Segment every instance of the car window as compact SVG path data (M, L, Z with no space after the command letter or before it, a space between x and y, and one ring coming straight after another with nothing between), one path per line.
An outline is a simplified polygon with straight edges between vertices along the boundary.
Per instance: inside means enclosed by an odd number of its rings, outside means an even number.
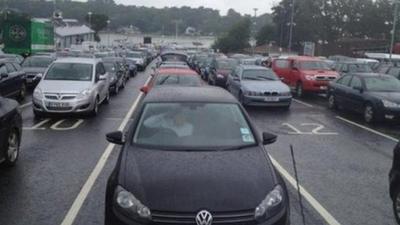
M338 79L336 83L346 86L349 86L349 82L350 82L352 76L343 76L342 78Z
M59 80L80 81L91 81L92 79L93 64L75 63L54 63L49 69L46 75L45 76L44 80Z
M362 82L360 78L355 76L354 76L352 80L351 79L350 87L355 88L355 87L359 88L362 87Z
M17 63L12 63L12 64L16 69L18 71L22 70L22 67Z
M256 141L252 131L240 108L237 104L192 103L147 103L142 113L135 132L133 142L137 144L155 147L169 148L186 150L196 149L215 150L215 148L236 148L241 146L254 145ZM215 121L218 121L218 126L215 126Z
M8 74L7 68L6 68L5 64L4 64L0 66L0 74Z
M305 70L329 70L329 68L328 64L322 61L302 61L301 63L300 61L300 66L296 68L299 68Z
M96 76L97 74L102 75L103 75L107 72L106 71L103 64L102 63L98 63L96 67Z
M350 64L352 65L348 65L348 71L351 72L368 73L369 73L373 72L370 66L371 65L365 64Z
M375 76L373 77L365 77L364 79L366 88L368 91L377 92L400 92L400 81L397 79L393 77L389 76Z
M393 76L397 78L399 78L400 72L400 67L392 67L388 72L388 74Z
M201 79L196 75L190 76L192 75L181 75L167 74L163 74L157 76L155 83L156 86L162 86L160 85L166 86L171 85L190 86L200 86L202 83Z
M7 63L5 64L7 69L8 73L16 72L16 70L12 64L11 63Z
M277 59L279 60L276 60L275 64L277 68L284 69L288 69L289 67L289 61L287 60L281 59Z

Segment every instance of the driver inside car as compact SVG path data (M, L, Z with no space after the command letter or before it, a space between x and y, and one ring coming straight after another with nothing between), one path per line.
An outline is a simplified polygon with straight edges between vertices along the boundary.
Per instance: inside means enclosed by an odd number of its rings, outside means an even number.
M172 130L178 137L184 137L191 136L193 133L193 128L194 130L193 124L192 124L188 121L187 117L183 111L179 110L180 111L172 112L167 112L155 115L152 116L144 121L144 125L149 128L164 128Z

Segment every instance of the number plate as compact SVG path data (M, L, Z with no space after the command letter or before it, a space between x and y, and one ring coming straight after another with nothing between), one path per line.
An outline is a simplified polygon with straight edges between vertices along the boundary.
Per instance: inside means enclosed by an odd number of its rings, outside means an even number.
M26 81L28 83L32 83L33 81L33 79L31 78L27 78Z
M278 102L279 100L279 98L277 97L266 97L265 96L264 101L269 102Z
M320 89L323 90L327 90L328 87L326 86L320 86Z
M47 102L47 104L45 104L49 107L62 108L70 107L69 106L69 104L68 103L60 102Z

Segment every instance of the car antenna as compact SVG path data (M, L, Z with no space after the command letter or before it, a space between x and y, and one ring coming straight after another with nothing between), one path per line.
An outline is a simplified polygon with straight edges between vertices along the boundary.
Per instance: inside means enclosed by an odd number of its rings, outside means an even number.
M294 154L293 145L290 145L290 148L293 165L295 176L296 183L297 187L297 192L299 200L300 210L301 208L302 224L305 225L306 225L304 212L304 208L302 200L302 196L300 190L300 186L297 169L296 162Z

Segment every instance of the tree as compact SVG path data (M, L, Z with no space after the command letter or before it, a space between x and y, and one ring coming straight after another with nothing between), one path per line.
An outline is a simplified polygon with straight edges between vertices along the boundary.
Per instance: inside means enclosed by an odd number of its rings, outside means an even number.
M102 30L108 26L107 22L109 19L110 18L106 15L100 14L92 14L91 16L87 15L85 19L89 24L89 25L95 32L95 39L96 41L100 41L100 36L99 38L98 32Z
M249 47L249 42L251 30L250 31L251 25L251 20L248 18L244 18L236 24L230 28L230 29L227 33L220 36L215 42L213 46L214 49L218 49L222 52L224 53L237 52L242 50L245 48Z
M269 24L265 24L258 32L256 36L257 46L262 45L268 43L272 41L276 41L277 39L277 30L275 25Z

